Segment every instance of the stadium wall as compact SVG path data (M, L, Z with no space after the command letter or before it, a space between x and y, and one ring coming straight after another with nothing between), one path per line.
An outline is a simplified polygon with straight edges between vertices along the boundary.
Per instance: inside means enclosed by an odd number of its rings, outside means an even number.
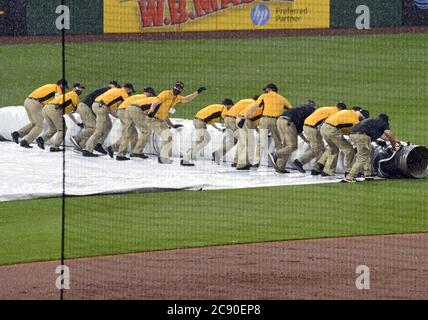
M402 0L391 0L387 1L375 0L367 0L363 1L359 0L349 0L345 1L341 0L331 0L331 23L330 21L331 28L351 28L355 27L357 17L362 13L357 13L357 8L362 5L368 7L370 14L370 27L383 27L400 26L402 23Z
M196 31L256 30L354 28L358 17L357 8L362 4L370 9L370 28L384 27L428 25L428 0L392 0L388 1L376 0L289 0L173 0L178 4L174 7L171 0L122 1L118 0L66 0L65 4L70 8L70 29L66 34L89 34L179 32ZM58 16L55 12L56 7L61 4L61 0L18 0L14 1L0 0L0 36L39 35L57 35L61 33L56 29L55 22Z
M66 0L65 3L70 9L70 30L67 30L67 34L103 34L103 0L93 0L89 1L85 0ZM55 23L58 16L55 11L57 6L61 5L61 0L32 0L27 2L27 35L51 35L60 34L60 31L56 27Z
M27 31L26 24L26 18L27 0L17 0L13 1L7 0L0 0L0 36L14 36L25 35Z

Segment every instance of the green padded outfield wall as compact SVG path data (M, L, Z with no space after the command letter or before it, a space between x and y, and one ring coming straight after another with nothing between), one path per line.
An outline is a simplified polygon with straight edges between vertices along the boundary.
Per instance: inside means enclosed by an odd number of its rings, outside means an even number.
M376 27L399 26L402 22L402 0L387 0L389 1L381 0L331 0L331 27L336 28L347 27L345 28L355 27L355 22L358 15L356 12L356 8L360 5L366 5L370 10L370 23L371 27Z
M66 32L69 34L99 34L103 33L103 0L66 0L65 3L70 9L70 30ZM27 31L29 35L51 35L60 33L55 26L55 22L58 16L55 12L56 7L61 4L61 0L27 0Z

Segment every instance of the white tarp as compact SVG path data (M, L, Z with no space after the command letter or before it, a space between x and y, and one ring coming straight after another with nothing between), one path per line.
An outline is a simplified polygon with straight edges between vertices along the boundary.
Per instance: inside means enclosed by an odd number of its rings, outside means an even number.
M173 122L184 124L183 128L173 130L173 149L174 163L170 165L159 164L155 155L146 160L136 159L120 162L105 156L97 158L86 158L68 148L65 153L65 191L67 195L84 195L140 191L169 190L180 190L223 189L308 184L338 182L337 178L316 177L294 171L290 174L282 175L265 166L247 171L236 171L228 162L217 165L211 161L211 153L220 145L223 138L222 133L210 127L211 142L205 149L201 160L196 161L196 167L181 167L179 157L191 146L194 129L191 120L172 119ZM62 195L63 154L39 149L35 144L33 149L25 149L11 141L0 142L0 201L4 201ZM0 108L0 136L10 140L10 133L25 125L28 121L25 110L21 107ZM106 144L114 143L120 136L120 122L115 120L112 131L107 139ZM158 149L158 138L153 136L146 152L154 155ZM67 136L77 133L79 129L66 117L68 129ZM291 159L302 153L306 147L301 140L298 149ZM233 156L233 148L226 158L230 160ZM67 146L71 143L67 140Z

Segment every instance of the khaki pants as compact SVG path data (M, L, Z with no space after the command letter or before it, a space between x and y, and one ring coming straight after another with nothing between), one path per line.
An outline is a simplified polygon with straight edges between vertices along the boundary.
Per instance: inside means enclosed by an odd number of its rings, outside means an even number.
M207 124L203 121L198 119L194 119L193 122L194 126L196 130L196 141L194 146L188 150L188 151L184 157L184 159L188 161L192 159L196 159L200 151L210 142L211 138L207 130Z
M135 127L139 130L141 134L138 138L137 134L137 142L132 148L132 143L131 141L132 153L136 154L140 154L144 152L144 149L148 142L150 137L151 131L151 119L147 115L141 108L137 106L132 105L127 108L130 119Z
M80 102L77 107L76 112L79 114L82 121L84 125L84 128L74 137L78 142L80 146L84 149L87 141L95 131L96 125L96 119L94 114L89 106L82 102Z
M296 129L295 124L287 119L280 117L277 122L277 127L281 138L282 144L281 149L277 149L277 164L278 168L282 170L285 169L287 163L290 155L297 149L298 143L298 134Z
M117 115L121 123L122 127L121 137L115 144L118 151L118 156L124 156L127 154L128 148L129 143L131 143L131 150L133 150L138 140L138 133L134 123L132 122L131 118L127 109L120 109L117 111Z
M236 118L227 116L224 121L226 130L226 134L223 140L223 142L222 147L217 151L220 155L220 157L225 157L228 152L237 144L238 140L238 132L237 130L238 128L236 124ZM234 158L234 163L237 163L238 159L238 152L236 152Z
M29 143L33 142L43 131L44 125L44 118L42 114L42 111L44 107L41 103L33 99L27 98L24 102L24 107L28 116L30 123L18 130L19 135L25 140Z
M354 163L347 177L347 178L352 179L356 178L361 169L364 169L364 176L371 176L371 161L370 163L371 142L370 137L364 134L360 134L351 134L350 136L351 140L355 143L357 150L357 154L356 154Z
M326 161L325 166L323 171L330 175L334 175L339 154L339 150L343 152L345 157L345 172L350 172L354 156L354 152L352 144L345 139L341 133L339 129L338 129L326 123L322 125L320 132L322 136L328 144L329 148L329 152L328 157Z
M322 161L321 157L322 157L325 150L324 142L319 129L305 125L303 128L305 135L309 141L309 147L298 159L303 165L315 159L314 169L318 171L320 170L319 163L320 159Z
M85 146L85 150L92 152L97 144L102 144L107 137L112 127L112 123L109 116L108 107L100 104L96 102L92 105L92 109L96 116L96 124L95 131L87 141Z
M44 118L48 124L48 129L41 137L46 143L50 139L56 134L55 138L52 145L53 148L59 148L61 145L67 129L63 116L63 110L58 108L54 105L48 104L43 109L42 113Z
M172 135L168 126L165 120L161 120L159 119L153 118L151 122L151 130L153 130L156 134L160 135L161 140L160 153L160 157L163 158L168 158L171 156L172 144Z
M237 147L237 154L238 156L237 163L240 168L248 164L257 165L260 161L260 143L256 139L253 132L257 128L253 121L247 119L244 124L243 128L238 128L237 131L238 140ZM237 124L242 118L240 117L236 121ZM255 153L253 152L255 148Z
M277 118L266 117L262 117L260 120L259 130L260 138L260 155L263 159L263 163L267 162L267 154L269 150L268 137L269 132L274 140L276 150L279 150L283 148L282 142L277 128Z

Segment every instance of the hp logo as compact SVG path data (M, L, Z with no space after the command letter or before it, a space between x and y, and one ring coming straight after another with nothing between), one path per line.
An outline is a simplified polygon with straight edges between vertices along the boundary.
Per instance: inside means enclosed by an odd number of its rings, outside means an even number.
M415 2L416 6L420 8L420 9L427 10L428 10L428 0L415 0Z
M256 4L251 11L251 19L255 25L262 26L263 26L269 21L270 15L270 11L268 7L266 5L262 4Z

